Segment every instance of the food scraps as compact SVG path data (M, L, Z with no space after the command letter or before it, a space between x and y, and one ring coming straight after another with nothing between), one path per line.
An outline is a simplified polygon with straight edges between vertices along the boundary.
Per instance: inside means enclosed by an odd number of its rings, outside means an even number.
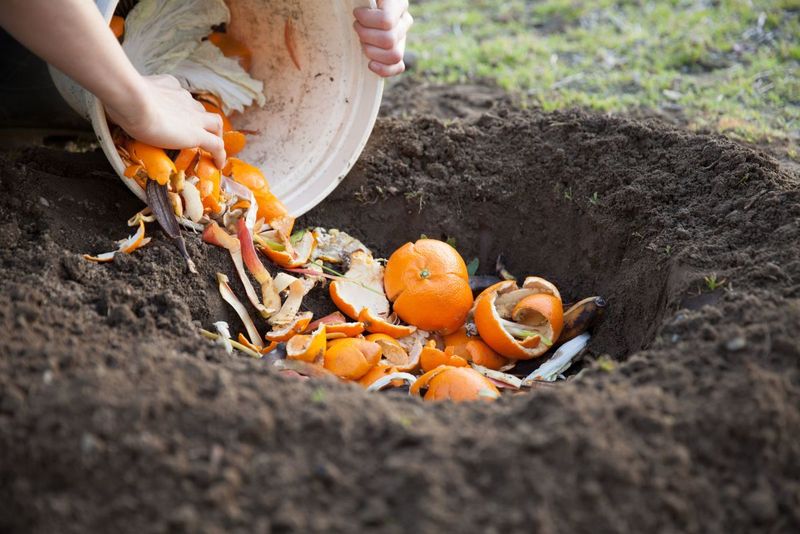
M311 379L332 378L353 382L369 391L404 391L425 401L495 401L505 392L513 393L559 379L580 356L590 338L588 331L600 323L608 303L601 297L589 297L565 308L559 288L546 279L528 275L520 284L500 256L493 275L475 275L477 260L467 265L452 243L424 237L399 247L386 259L376 257L365 244L342 230L319 228L295 229L295 220L271 190L262 170L235 156L245 148L249 133L235 130L228 115L264 103L263 83L248 76L253 57L246 45L224 31L231 16L222 0L141 0L125 20L114 20L112 28L141 73L173 73L206 109L221 116L228 160L220 170L207 152L195 147L174 153L133 140L117 128L114 134L118 153L127 166L125 175L139 184L146 193L149 207L130 219L137 232L118 243L118 250L85 258L97 262L112 261L116 253L129 253L146 244L145 223L157 221L195 272L178 223L202 232L202 241L227 250L247 299L240 300L224 273L216 273L218 291L245 328L234 337L227 322L219 321L200 333L230 353L235 350L267 362L282 372ZM302 305L311 290L326 290L338 312L317 318ZM292 63L300 70L294 24L287 18L284 36ZM540 359L544 362L531 372L523 362Z

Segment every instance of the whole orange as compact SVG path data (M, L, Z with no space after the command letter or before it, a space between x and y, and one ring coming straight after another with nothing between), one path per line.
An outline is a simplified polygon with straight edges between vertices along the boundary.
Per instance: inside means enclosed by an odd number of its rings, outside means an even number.
M464 322L473 302L472 292L469 286L469 276L465 262L456 250L446 242L430 239L421 239L414 243L407 243L393 253L387 262L384 275L384 286L389 300L393 302L395 313L404 321L421 329L447 334L457 330Z

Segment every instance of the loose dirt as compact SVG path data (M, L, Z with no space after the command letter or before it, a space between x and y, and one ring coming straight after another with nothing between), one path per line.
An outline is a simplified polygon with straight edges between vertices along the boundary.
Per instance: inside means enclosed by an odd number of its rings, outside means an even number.
M199 336L198 330L221 318L238 325L216 293L214 272L233 272L225 252L187 238L201 274L190 276L172 244L152 225L153 243L106 266L87 263L80 254L103 251L130 232L124 221L141 207L97 152L81 154L34 146L0 153L0 478L0 530L26 532L219 532L360 531L719 532L796 532L800 527L800 342L800 189L797 178L770 157L717 136L690 134L663 124L572 112L546 114L495 101L489 88L416 88L423 110L449 117L381 118L361 160L332 196L299 223L345 228L382 255L421 235L454 239L465 258L479 257L484 274L501 251L516 275L535 274L554 280L568 301L597 293L609 299L610 313L593 338L580 373L561 383L486 405L425 404L398 394L368 394L358 387L328 380L303 382L278 374L261 361L225 352ZM402 102L407 95L394 92L388 103ZM712 291L704 278L725 282ZM320 295L309 305L324 312Z

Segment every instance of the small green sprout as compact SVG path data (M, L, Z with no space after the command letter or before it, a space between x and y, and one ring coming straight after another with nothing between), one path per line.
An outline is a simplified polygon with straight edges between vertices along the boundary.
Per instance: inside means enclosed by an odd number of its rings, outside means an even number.
M726 279L718 279L716 273L704 277L704 281L707 288L710 292L712 292L724 285L726 283Z

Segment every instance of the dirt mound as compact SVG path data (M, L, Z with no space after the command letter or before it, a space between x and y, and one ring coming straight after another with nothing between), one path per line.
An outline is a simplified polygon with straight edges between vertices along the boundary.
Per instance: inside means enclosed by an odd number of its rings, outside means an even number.
M800 191L797 180L768 157L715 136L693 135L661 125L572 112L549 114L488 105L489 113L455 122L424 118L381 120L361 161L331 198L301 222L348 229L381 254L419 236L454 237L465 258L479 257L484 273L502 251L516 274L536 273L557 282L567 300L597 293L610 299L610 314L589 345L593 357L571 381L481 406L428 405L396 394L369 395L354 386L326 381L299 382L278 375L261 362L224 352L198 337L198 328L222 317L235 322L216 294L212 273L231 270L228 257L192 236L187 240L202 274L189 277L174 247L156 230L151 245L110 265L89 265L79 254L102 251L128 231L123 222L140 206L110 171L102 156L35 148L0 155L0 329L0 530L41 532L136 531L282 532L289 531L560 531L794 532L800 529L800 345L795 337L800 329ZM711 292L706 276L725 283Z

